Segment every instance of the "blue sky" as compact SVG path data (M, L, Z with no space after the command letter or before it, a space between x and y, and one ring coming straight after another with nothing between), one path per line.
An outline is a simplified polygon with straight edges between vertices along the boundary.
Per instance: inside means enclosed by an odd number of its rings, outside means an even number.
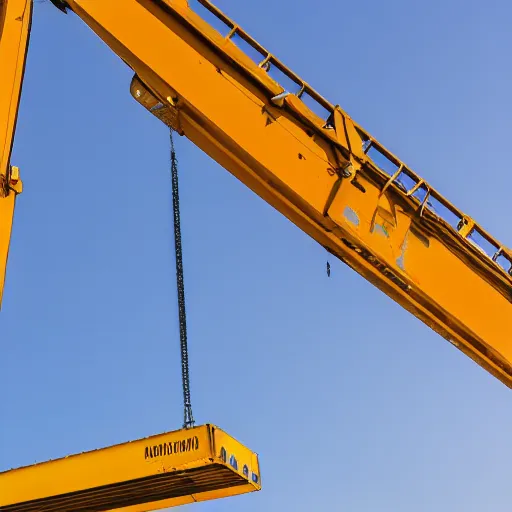
M177 140L181 172L182 215L193 404L197 423L214 422L260 453L264 489L262 493L188 507L193 511L351 511L435 512L510 511L511 391L348 268L331 258L332 278L325 277L325 251L185 139ZM178 332L173 252L167 130L128 95L132 72L73 15L64 16L48 2L36 3L30 54L12 162L21 168L26 190L18 201L2 321L0 470L20 466L179 428L182 421ZM292 0L247 2L218 0L217 5L334 103L342 105L361 125L505 244L512 245L509 212L508 136L512 132L510 3L451 0L424 2L352 2Z

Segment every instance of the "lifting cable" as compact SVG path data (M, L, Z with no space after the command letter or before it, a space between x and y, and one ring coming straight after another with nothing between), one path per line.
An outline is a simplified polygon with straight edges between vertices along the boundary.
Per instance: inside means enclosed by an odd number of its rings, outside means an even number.
M190 386L189 371L185 301L181 233L179 195L178 180L178 164L174 145L173 134L173 130L170 128L171 169L173 206L175 249L176 274L178 299L179 321L182 376L184 413L184 419L183 428L189 428L194 426L194 421L192 412Z

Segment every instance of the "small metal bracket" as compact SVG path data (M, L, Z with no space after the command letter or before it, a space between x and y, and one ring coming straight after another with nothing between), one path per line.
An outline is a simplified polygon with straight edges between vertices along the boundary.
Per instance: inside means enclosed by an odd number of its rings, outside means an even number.
M50 2L62 12L66 14L67 14L67 10L69 7L65 1L63 0L50 0Z

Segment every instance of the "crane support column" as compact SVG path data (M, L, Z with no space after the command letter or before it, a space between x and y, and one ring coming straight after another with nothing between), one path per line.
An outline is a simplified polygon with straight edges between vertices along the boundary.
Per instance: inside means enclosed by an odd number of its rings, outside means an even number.
M22 183L19 176L19 169L10 165L10 161L22 87L32 18L32 0L2 0L0 4L0 85L2 92L0 96L0 306L2 301L7 261L9 250L16 197L22 190Z

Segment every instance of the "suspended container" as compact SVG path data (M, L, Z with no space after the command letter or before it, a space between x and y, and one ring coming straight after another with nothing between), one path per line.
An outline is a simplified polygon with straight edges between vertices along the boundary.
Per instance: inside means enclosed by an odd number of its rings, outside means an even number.
M95 512L113 510L121 510L125 512L143 512L179 506L190 503L228 497L260 490L261 486L258 456L242 444L214 425L208 424L202 426L170 432L135 441L0 473L0 512Z

